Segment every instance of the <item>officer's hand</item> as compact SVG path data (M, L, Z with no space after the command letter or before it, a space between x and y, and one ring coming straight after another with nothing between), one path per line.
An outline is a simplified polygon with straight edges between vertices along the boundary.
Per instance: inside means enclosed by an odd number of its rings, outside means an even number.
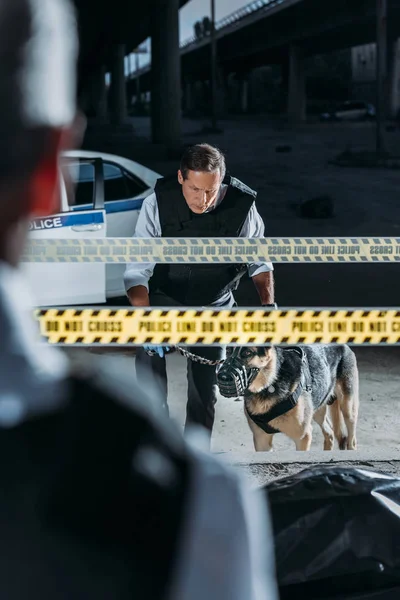
M144 350L150 354L158 354L159 357L162 358L164 357L166 353L170 350L170 347L157 346L149 345L144 345Z

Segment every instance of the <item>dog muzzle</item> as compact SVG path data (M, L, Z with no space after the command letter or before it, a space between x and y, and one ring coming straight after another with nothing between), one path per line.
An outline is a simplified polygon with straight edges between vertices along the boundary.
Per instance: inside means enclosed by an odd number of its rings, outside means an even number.
M222 396L229 398L243 396L245 392L257 375L260 369L254 368L247 368L246 366L241 360L239 356L240 348L236 348L231 356L222 363L217 370L217 385Z

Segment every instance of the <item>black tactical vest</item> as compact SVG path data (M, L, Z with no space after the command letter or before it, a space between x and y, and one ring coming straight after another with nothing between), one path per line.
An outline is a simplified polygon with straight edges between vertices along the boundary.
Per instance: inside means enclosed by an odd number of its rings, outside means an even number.
M202 238L225 237L238 237L250 210L255 201L257 193L235 178L227 176L224 181L228 186L224 199L212 212L199 215L192 212L184 199L180 185L176 179L159 179L155 187L162 237ZM202 306L211 304L220 298L227 292L237 288L240 280L246 271L246 265L242 264L216 263L218 264L157 264L150 282L150 293L161 292L178 304L185 306Z

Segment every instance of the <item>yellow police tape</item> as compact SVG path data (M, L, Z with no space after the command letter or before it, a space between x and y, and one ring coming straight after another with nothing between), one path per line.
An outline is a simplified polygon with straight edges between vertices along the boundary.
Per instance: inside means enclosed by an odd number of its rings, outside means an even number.
M115 263L143 262L162 263L242 263L263 262L286 263L317 263L396 262L400 261L400 238L334 238L171 238L139 238L73 239L30 239L22 260L26 262L55 262L59 263L92 262Z
M51 344L117 345L148 344L190 345L203 344L207 345L232 344L244 345L333 343L364 344L400 344L400 310L314 310L220 309L216 310L178 309L75 309L43 309L35 312L40 324L41 333Z

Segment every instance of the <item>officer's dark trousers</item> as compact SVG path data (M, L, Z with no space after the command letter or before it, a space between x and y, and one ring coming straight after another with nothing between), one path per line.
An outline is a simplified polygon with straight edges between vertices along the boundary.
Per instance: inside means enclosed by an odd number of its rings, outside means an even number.
M192 424L202 425L211 435L215 416L216 390L216 367L201 364L188 359L187 364L188 394L185 429ZM150 356L140 347L136 356L136 374L139 385L145 389L150 377L152 384L157 390L159 396L167 411L167 393L168 389L166 367L166 360L157 356ZM189 347L188 351L212 360L218 360L222 355L222 349L217 347Z
M185 428L194 424L204 427L211 437L215 414L215 404L217 399L216 374L216 367L201 364L188 359L187 364L188 394ZM167 398L168 386L166 368L166 360L157 356L149 356L142 348L138 348L136 356L136 373L138 384L145 389L149 386L149 381L156 390L166 410L168 411ZM190 352L211 360L217 360L222 357L223 351L221 347L212 347L199 346L187 348ZM170 299L160 294L153 294L150 299L150 305L167 307L177 305Z

